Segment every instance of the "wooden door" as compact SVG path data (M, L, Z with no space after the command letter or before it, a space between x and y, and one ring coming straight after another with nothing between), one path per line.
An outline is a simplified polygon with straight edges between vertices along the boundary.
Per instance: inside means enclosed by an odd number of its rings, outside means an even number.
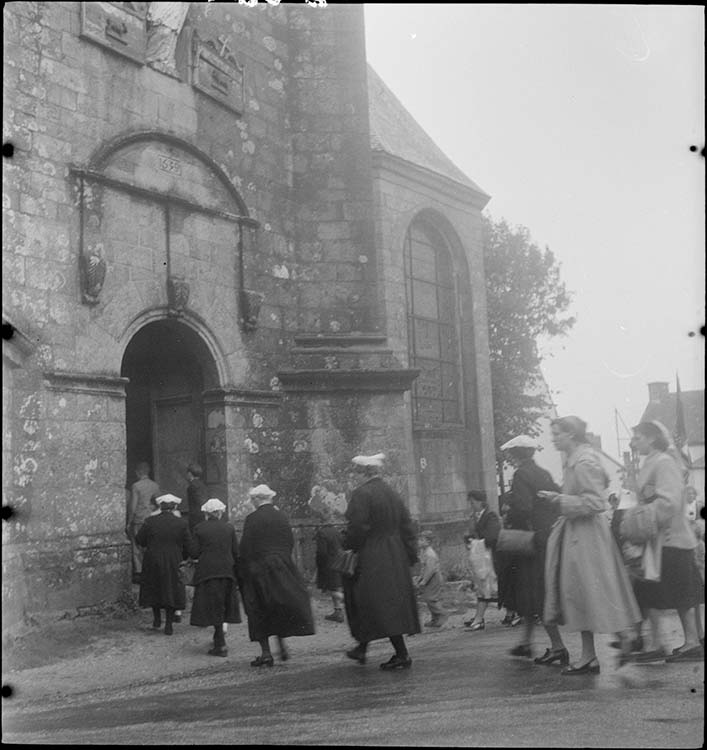
M187 478L185 472L188 465L194 461L201 462L202 448L202 430L198 404L191 394L189 395L155 399L152 406L153 418L153 454L155 462L155 479L163 493L172 493L186 501Z

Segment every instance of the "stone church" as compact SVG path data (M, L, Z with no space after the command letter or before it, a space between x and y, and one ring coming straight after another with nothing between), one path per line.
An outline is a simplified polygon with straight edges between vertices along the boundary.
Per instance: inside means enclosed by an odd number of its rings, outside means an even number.
M161 490L185 497L187 463L200 462L211 495L224 500L237 527L248 510L247 489L264 481L277 491L277 503L295 521L308 518L308 501L319 493L345 504L352 455L385 451L388 475L420 523L454 539L467 518L466 490L484 487L495 498L493 429L480 220L489 197L439 150L366 62L362 5L104 2L12 2L4 6L3 339L3 501L14 513L3 525L3 634L13 632L31 613L74 611L117 599L130 587L130 554L125 532L126 495L139 461L148 461Z

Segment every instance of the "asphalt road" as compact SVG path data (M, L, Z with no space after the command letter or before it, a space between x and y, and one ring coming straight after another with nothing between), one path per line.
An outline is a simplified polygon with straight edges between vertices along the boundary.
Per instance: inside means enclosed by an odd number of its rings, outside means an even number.
M251 669L247 660L253 653L216 661L213 667L169 680L72 697L28 709L9 700L3 702L3 743L108 744L292 744L535 747L592 747L681 748L702 747L704 736L704 667L703 663L630 665L616 671L606 636L597 645L603 672L596 676L564 677L558 667L541 667L506 654L517 635L497 629L472 634L457 628L409 638L413 668L391 673L377 667L393 652L384 640L371 645L368 665L359 665L345 658L339 649L304 655L271 668ZM579 638L570 634L567 641L574 656L579 654ZM542 632L537 633L538 647L542 646ZM291 639L294 654L299 639Z

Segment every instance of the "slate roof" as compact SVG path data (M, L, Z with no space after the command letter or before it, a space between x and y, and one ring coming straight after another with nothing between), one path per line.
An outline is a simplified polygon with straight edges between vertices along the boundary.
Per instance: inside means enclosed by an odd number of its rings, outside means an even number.
M463 185L483 195L489 195L463 173L442 151L405 108L370 65L368 65L369 114L371 147L373 151L381 151L427 169Z
M704 390L681 391L681 400L685 421L688 445L695 445L704 444L705 440L704 397ZM675 428L676 418L676 393L670 393L661 402L649 402L642 416L641 421L657 420L662 422L672 434Z

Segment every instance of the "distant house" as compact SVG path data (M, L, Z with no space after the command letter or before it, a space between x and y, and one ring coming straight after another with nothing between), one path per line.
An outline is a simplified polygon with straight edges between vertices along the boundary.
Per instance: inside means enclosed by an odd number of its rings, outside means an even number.
M693 390L691 391L681 391L680 398L684 416L686 440L683 450L690 459L690 475L689 482L697 492L697 503L705 504L705 449L704 390ZM640 421L657 420L664 424L673 435L675 432L677 417L677 393L669 393L669 384L665 382L653 382L648 384L649 400Z

